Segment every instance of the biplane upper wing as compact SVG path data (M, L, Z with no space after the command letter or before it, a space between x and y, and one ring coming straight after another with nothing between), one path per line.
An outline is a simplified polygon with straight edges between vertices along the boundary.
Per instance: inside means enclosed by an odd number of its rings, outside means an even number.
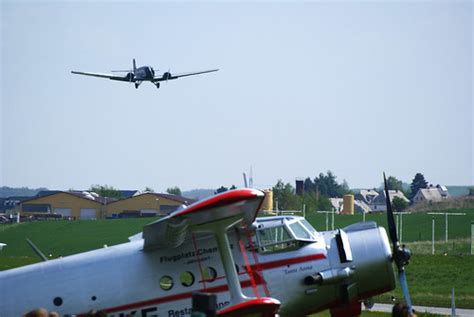
M246 225L251 225L255 219L264 197L264 193L258 190L252 189L236 189L219 194L191 205L183 209L178 210L167 216L145 226L143 231L144 249L146 251L164 247L171 247L176 248L182 244L188 232L195 231L199 231L200 226L207 225L211 223L221 221L228 218L241 218L241 222Z

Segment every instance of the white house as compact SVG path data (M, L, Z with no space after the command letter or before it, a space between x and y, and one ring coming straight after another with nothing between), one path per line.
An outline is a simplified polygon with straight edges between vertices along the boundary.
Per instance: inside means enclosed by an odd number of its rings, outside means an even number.
M376 197L375 197L369 205L371 207L372 211L377 212L386 211L386 198L385 191L383 191ZM408 203L409 201L401 191L397 190L389 190L390 201L393 202L394 197L398 197L402 199Z
M332 211L341 212L343 208L343 198L329 198L330 201L332 206Z
M431 186L427 188L425 188L419 189L415 196L414 195L413 202L415 204L425 202L439 202L448 198L450 198L450 196L446 187L446 186L437 185L435 186Z
M370 204L379 194L376 190L370 189L361 189L359 193L357 194L356 195L355 199L360 200L367 204Z
M354 209L355 213L368 213L372 211L369 205L363 201L361 200L354 200Z

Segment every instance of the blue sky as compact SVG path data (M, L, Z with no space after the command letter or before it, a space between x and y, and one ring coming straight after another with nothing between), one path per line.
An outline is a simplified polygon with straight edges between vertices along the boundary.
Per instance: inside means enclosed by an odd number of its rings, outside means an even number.
M473 6L471 1L393 2L231 3L102 2L33 2L1 1L1 132L0 185L81 189L97 183L142 190L147 185L159 191L175 185L184 189L214 187L242 183L242 172L253 166L255 186L270 187L280 178L292 182L297 177L312 176L330 170L353 187L372 187L380 184L382 170L409 183L416 172L423 172L430 183L474 184L473 151ZM139 65L149 64L163 71L191 71L218 67L220 72L167 82L158 90L147 82L137 90L127 83L70 75L71 70L104 72L131 67L132 57Z

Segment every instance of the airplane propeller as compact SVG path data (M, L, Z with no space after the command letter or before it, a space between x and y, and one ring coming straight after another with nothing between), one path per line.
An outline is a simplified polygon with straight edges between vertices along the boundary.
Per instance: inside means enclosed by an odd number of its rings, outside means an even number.
M413 309L411 303L405 271L405 267L409 262L411 255L411 251L404 245L400 245L398 238L390 199L386 177L384 172L383 174L384 180L384 189L386 198L387 216L389 233L390 239L393 245L393 259L397 266L400 284L402 289L408 310L410 314L413 314Z

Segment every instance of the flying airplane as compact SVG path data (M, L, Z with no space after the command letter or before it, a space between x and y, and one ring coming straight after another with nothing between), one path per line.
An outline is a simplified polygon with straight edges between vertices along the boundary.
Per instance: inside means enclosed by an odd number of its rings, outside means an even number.
M71 71L72 74L84 75L102 78L106 78L112 80L127 82L135 84L135 88L138 88L142 82L147 81L151 82L158 88L160 88L160 82L165 81L177 79L181 77L191 76L201 74L213 72L220 70L218 69L214 69L195 72L181 73L172 74L169 70L160 75L156 74L154 67L148 66L136 67L136 62L133 58L133 68L130 70L114 70L111 72L118 73L125 73L124 75L120 75L97 73L75 71Z
M397 265L406 302L410 304L404 269L410 254L406 248L399 245L389 198L387 204L390 236L394 247L393 254L386 231L374 222L360 222L335 231L317 232L303 217L291 216L256 217L264 198L264 193L255 189L244 188L228 191L179 209L164 217L145 226L143 232L129 238L129 242L110 247L87 252L0 272L0 316L18 316L33 308L42 307L64 314L81 315L92 309L103 310L113 317L134 316L154 316L165 317L190 316L192 294L196 292L216 293L218 316L224 317L263 316L297 317L329 309L333 317L360 315L362 301L395 288L394 261Z

